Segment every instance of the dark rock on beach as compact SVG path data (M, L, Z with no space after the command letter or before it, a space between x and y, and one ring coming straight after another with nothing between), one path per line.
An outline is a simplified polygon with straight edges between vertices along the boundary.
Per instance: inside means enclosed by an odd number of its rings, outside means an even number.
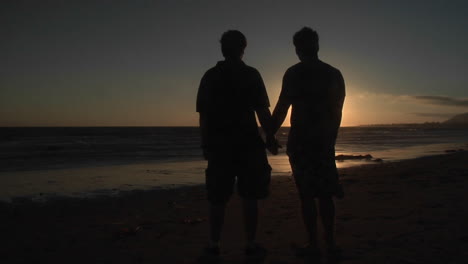
M345 155L341 154L336 156L335 155L335 160L341 161L346 160L369 160L373 159L373 156L369 154L363 155Z

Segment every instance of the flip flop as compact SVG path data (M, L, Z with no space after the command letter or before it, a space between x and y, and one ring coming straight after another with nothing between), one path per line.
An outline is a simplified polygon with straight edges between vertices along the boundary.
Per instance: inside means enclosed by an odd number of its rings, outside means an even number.
M309 244L305 244L304 246L300 246L292 242L291 247L297 257L303 258L307 258L315 260L320 260L321 258L321 254L320 250L317 246L313 246Z
M251 258L259 259L263 259L265 258L267 254L267 250L263 247L258 244L254 244L253 246L245 248L245 253L246 257Z
M220 263L221 260L220 255L220 248L218 247L205 247L202 252L201 256L197 258L197 263L204 264L211 264Z

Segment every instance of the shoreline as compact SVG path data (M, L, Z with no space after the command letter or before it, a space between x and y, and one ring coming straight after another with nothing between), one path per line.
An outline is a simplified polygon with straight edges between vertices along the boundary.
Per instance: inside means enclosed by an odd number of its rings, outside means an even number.
M203 185L184 188L152 191L130 191L120 196L85 199L71 198L55 199L45 203L23 202L11 204L1 203L0 230L3 234L2 263L84 263L193 263L208 239L207 204ZM345 198L336 202L337 211L336 220L337 241L343 249L346 263L461 263L467 258L468 236L468 210L466 206L468 183L468 151L460 152L389 163L381 163L340 169L341 179L345 189ZM297 192L291 177L273 177L270 197L260 202L258 240L270 251L265 263L303 263L303 261L294 257L289 247L291 242L302 243L305 238L299 210ZM244 260L242 249L244 241L242 225L241 202L238 196L234 195L227 207L225 229L223 233L222 250L223 263L238 263Z
M136 191L155 191L167 189L176 189L205 184L203 172L206 166L206 160L188 160L186 161L144 161L132 163L116 164L106 164L94 166L85 166L73 168L67 168L10 172L0 172L0 176L3 180L4 190L0 192L0 202L28 201L37 202L46 202L51 199L84 198L92 198L104 196L117 197L127 192ZM425 155L408 158L383 160L378 156L373 156L369 154L336 154L336 160L339 172L344 169L365 166L371 166L375 164L386 164L427 157L450 154L464 151L465 144L455 144L453 149L442 148L437 151L433 151ZM273 156L269 154L269 161L273 168L272 177L289 177L291 172L287 156L283 155ZM65 181L63 174L73 180ZM23 179L19 183L17 178Z

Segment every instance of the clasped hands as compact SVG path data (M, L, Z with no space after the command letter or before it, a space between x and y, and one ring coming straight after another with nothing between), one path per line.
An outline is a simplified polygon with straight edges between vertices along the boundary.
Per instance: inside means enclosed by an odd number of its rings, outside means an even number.
M283 147L279 144L279 143L275 135L266 135L266 143L265 145L268 150L271 154L276 155L278 154L278 149Z

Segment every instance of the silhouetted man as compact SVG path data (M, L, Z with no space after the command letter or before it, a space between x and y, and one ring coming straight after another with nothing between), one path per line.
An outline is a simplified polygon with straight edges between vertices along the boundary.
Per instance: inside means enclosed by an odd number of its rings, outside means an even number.
M247 42L245 37L240 31L230 30L223 34L221 40L222 53L225 59L206 72L201 81L197 98L197 111L200 115L200 124L203 153L208 162L208 167L206 171L206 186L208 198L210 205L210 233L211 241L210 245L205 251L205 255L219 256L219 241L224 220L225 206L233 192L233 188L237 177L237 186L238 194L243 198L244 222L247 243L245 253L249 255L264 254L265 250L255 243L257 224L257 199L268 197L271 171L266 155L265 144L261 138L255 116L255 112L267 136L267 142L275 142L271 127L271 114L269 108L269 101L263 81L258 71L254 68L246 65L242 59Z
M325 63L318 59L318 34L312 29L305 27L294 35L293 42L300 62L289 68L284 75L282 89L278 102L273 113L274 131L278 130L286 117L289 107L292 106L291 121L291 126L288 138L287 151L302 205L302 213L309 240L305 248L300 248L298 253L320 258L320 252L317 245L317 212L315 200L317 199L321 219L324 227L326 243L330 254L337 255L334 234L334 226L335 208L332 196L343 197L343 192L338 181L338 175L335 162L335 151L334 147L341 121L345 92L344 80L339 70Z

